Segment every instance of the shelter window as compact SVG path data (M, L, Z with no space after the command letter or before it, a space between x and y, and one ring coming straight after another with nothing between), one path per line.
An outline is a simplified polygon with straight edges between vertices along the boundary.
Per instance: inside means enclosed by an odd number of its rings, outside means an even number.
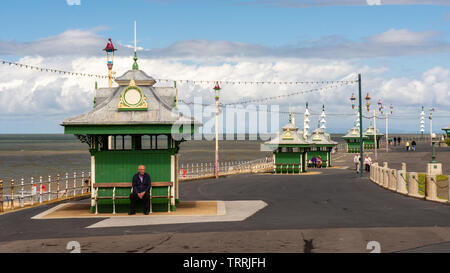
M142 137L141 135L141 149L144 150L150 150L151 148L151 136L147 135L143 135Z
M132 148L132 137L129 135L123 137L123 149L126 150L131 150Z
M157 149L168 149L168 139L167 135L158 135L157 138Z
M114 150L123 150L124 145L123 140L123 136L114 136Z

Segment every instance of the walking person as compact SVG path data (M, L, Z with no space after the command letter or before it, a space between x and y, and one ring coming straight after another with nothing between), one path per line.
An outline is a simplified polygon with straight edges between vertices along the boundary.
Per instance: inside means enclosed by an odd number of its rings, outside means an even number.
M360 160L360 156L359 154L355 154L353 161L354 161L355 167L356 172L358 173L360 168L359 169Z
M414 151L416 150L416 143L414 139L411 143L411 150Z
M394 142L394 146L396 146L396 145L397 140L395 136L393 139Z
M372 163L372 159L368 156L370 155L366 155L365 159L364 160L365 168L366 172L370 172L370 166Z
M406 150L407 151L409 151L410 145L411 144L407 141L405 144Z
M401 143L401 137L398 137L397 140L399 147Z

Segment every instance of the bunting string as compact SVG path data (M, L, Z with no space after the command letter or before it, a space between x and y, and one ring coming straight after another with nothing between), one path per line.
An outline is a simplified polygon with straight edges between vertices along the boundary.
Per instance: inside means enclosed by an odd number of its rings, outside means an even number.
M185 83L188 84L208 84L213 85L217 83L221 85L266 85L270 86L277 85L307 85L330 84L352 84L358 82L357 80L324 81L258 81L236 80L201 80L179 79L161 79L157 78L159 79L154 79L158 82L172 83L175 81L181 84ZM4 65L15 66L19 68L34 70L42 72L53 73L72 76L90 77L91 78L108 79L108 75L101 75L89 73L84 73L69 71L62 70L50 68L45 68L37 66L7 61L5 60L0 60L0 63ZM114 75L111 79L115 79Z
M36 70L42 72L46 72L59 74L73 76L77 76L95 78L104 79L108 79L108 76L94 74L86 73L73 72L55 69L49 68L44 68L32 65L29 65L18 63L2 60L0 60L1 64L6 65L13 66L13 65L19 68L23 68L32 70Z

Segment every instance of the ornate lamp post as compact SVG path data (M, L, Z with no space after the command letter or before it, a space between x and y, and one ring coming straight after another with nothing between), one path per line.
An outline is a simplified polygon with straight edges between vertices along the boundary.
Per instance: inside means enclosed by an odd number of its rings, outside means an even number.
M304 116L304 123L303 136L305 139L307 138L309 134L308 129L309 131L310 125L309 127L310 119L309 120L310 113L308 107L308 103L307 101Z
M114 53L117 49L114 46L111 40L111 38L109 38L106 47L103 49L106 53L107 60L108 74L108 85L110 89L112 85L112 72L114 57Z
M367 111L369 112L370 110L370 99L371 99L368 93L367 93L365 98L366 102Z
M435 134L431 134L432 151L432 159L430 163L437 163L436 158L436 152L435 145L438 140L437 141L436 136Z
M215 176L217 180L219 178L219 174L218 155L218 127L219 103L219 92L221 89L218 82L216 82L216 84L214 88L215 92L216 113L215 122L215 135L216 139L215 156Z
M320 118L320 128L324 130L326 129L326 122L325 117L326 119L325 108L323 104L322 111L322 112L320 116L321 120Z
M355 104L356 98L353 92L352 95L350 99L352 104L352 109L356 108L355 107Z
M389 124L389 118L388 113L386 110L385 116L386 126L385 124L386 128L386 134L385 139L386 137L386 152L388 152L389 148L389 128L388 130ZM392 116L393 110L393 106L391 103L389 108L390 110L389 112Z
M420 116L421 116L420 121L420 131L422 135L422 138L425 130L425 117L424 106L422 106L422 110Z
M430 108L429 111L430 128L430 137L431 145L433 145L433 140L432 125L432 114L435 110L434 108Z

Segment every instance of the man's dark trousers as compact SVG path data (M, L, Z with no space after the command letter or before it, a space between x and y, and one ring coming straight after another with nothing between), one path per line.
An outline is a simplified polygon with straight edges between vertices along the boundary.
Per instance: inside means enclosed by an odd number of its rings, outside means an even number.
M130 196L130 211L135 212L136 202L140 199L137 193L131 193ZM144 203L144 212L148 212L150 209L150 197L149 193L146 192L142 198L142 200Z

